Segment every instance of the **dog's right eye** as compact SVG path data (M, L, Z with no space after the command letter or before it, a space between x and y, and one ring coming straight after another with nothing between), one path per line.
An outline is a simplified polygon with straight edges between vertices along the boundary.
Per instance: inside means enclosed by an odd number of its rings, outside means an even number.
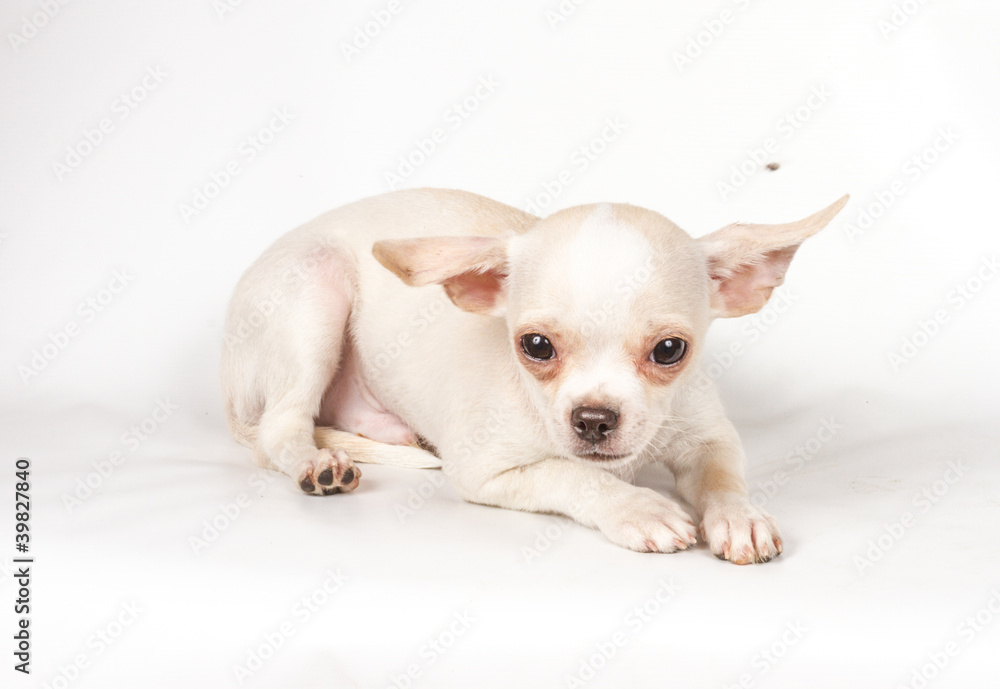
M536 333L530 333L522 336L520 341L522 349L527 356L536 360L547 360L555 357L555 351L550 341L543 335Z

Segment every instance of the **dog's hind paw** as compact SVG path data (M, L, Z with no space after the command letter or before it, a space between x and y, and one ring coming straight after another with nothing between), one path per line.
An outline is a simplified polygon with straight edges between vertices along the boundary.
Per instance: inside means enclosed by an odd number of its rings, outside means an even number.
M303 492L312 495L331 495L336 493L353 491L358 485L361 475L360 471L343 450L320 449L312 460L302 463L295 474L297 484Z

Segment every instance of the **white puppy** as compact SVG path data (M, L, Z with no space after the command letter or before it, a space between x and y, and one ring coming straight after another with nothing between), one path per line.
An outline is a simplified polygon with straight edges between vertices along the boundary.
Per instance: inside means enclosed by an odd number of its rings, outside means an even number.
M782 225L730 225L696 241L658 213L627 205L603 204L570 208L543 219L468 192L421 189L372 197L327 213L276 241L242 277L229 308L222 372L229 427L238 441L254 448L259 464L289 474L306 493L324 495L356 489L361 475L355 461L442 468L452 486L468 501L514 509L564 514L605 534L612 542L637 551L672 552L696 544L696 529L690 517L671 499L627 482L643 464L662 460L674 473L679 494L700 514L702 535L715 555L740 564L767 561L783 550L775 520L748 501L742 446L712 387L696 374L710 320L758 312L781 282L797 247L836 216L848 197L801 221Z

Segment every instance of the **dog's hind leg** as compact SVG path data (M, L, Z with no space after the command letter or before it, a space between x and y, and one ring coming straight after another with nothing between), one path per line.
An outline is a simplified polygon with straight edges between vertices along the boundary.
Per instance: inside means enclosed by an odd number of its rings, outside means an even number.
M311 268L300 279L275 285L259 274L243 279L230 314L230 321L254 312L257 297L277 293L281 295L280 306L240 345L239 359L230 354L232 372L225 376L231 387L244 386L230 393L229 407L247 408L246 399L254 399L259 410L255 418L238 418L252 415L235 413L237 419L230 426L242 427L253 442L258 464L290 475L305 493L324 495L353 490L362 475L344 448L319 448L314 440L315 420L319 413L324 392L335 375L347 335L348 322L353 302L353 267L348 258L336 250L300 261ZM282 275L272 265L268 275Z

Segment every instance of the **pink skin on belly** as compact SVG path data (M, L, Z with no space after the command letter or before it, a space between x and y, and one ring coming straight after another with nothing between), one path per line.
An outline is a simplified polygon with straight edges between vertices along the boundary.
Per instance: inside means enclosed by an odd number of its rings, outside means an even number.
M417 437L400 418L385 409L373 395L363 377L351 343L347 340L344 344L346 350L335 378L324 394L318 424L361 435L372 440L395 445L409 445L417 443Z

